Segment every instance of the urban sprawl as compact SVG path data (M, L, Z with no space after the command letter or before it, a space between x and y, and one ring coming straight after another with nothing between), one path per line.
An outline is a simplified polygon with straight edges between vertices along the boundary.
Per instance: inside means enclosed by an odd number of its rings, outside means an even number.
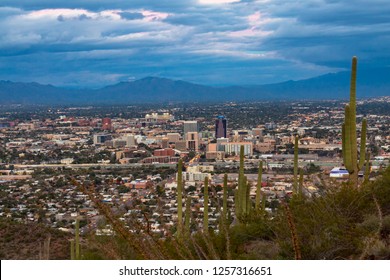
M133 222L148 223L150 231L162 237L172 233L177 219L177 166L180 158L183 162L184 195L191 198L192 228L202 228L203 212L203 186L206 176L211 187L208 214L210 228L218 231L224 173L228 173L229 189L228 205L230 214L234 216L234 189L237 185L240 150L244 146L244 170L251 185L250 196L255 197L259 163L263 161L262 189L266 198L266 211L272 214L278 207L281 200L292 195L294 148L295 135L299 137L298 165L304 171L303 194L308 197L319 196L333 182L341 183L348 178L348 172L343 168L341 130L344 119L344 103L339 101L274 103L270 102L207 104L167 104L160 107L148 105L113 107L44 107L2 106L0 112L0 215L21 222L39 222L63 231L73 232L76 218L80 219L81 233L92 232L98 235L113 235L113 231L80 185L91 185L102 202L109 206L121 220L131 226ZM384 97L358 101L358 124L363 116L368 120L367 148L370 152L370 178L374 179L377 173L389 164L390 148L390 116L388 109L390 98Z

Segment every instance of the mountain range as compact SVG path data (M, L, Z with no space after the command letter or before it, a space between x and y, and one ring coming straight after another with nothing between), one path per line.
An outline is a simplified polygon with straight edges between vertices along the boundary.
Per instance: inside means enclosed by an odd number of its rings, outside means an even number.
M184 81L153 77L148 77L131 82L124 82L98 89L69 89L35 83L25 83L6 81L0 81L0 104L15 104L72 105L76 104L91 105L171 102L210 102L225 101L290 100L311 99L315 100L326 99L349 99L350 72L344 72L332 73L308 79L271 84L239 86L215 87L190 83ZM390 95L390 68L381 68L381 69L359 70L357 81L357 92L358 98L365 98Z

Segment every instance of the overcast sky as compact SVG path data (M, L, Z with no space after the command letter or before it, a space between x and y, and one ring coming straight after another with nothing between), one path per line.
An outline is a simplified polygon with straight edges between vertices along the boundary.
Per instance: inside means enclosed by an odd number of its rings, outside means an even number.
M262 84L307 78L331 72L336 72L349 69L352 55L359 57L359 67L376 68L390 65L390 0L384 0L240 0L160 0L156 1L140 0L0 0L0 80L35 82L70 87L89 87L96 88L122 81L130 81L148 76L162 77L210 85L253 84Z

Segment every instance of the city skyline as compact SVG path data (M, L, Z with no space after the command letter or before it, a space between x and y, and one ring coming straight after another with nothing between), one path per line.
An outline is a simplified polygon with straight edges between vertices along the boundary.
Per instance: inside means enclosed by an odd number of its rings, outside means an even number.
M227 121L225 117L223 116L218 116L215 121L215 132L216 138L226 138L227 134Z
M41 83L67 87L96 88L123 81L131 81L148 76L162 77L209 85L254 84L263 84L308 78L332 72L337 72L349 69L351 56L359 56L361 70L388 66L389 48L388 40L390 3L382 0L345 2L339 1L251 1L246 0L150 1L133 1L126 3L122 1L50 1L44 0L32 1L12 1L4 0L0 9L0 21L3 28L0 32L0 80Z

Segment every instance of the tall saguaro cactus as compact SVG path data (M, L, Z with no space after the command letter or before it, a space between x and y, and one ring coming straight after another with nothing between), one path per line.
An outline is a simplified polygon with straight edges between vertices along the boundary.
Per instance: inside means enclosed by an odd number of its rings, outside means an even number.
M364 177L364 183L367 183L369 181L370 169L370 153L367 153L366 160L365 168Z
M295 136L294 147L294 173L293 190L293 194L297 194L298 192L298 136Z
M209 226L208 219L208 204L209 200L208 189L208 177L205 177L204 184L204 210L203 225L203 229L206 233L208 230L208 224Z
M342 127L342 138L343 160L344 164L350 175L350 181L353 186L357 186L358 182L358 173L361 169L365 163L366 143L367 123L366 119L363 119L362 124L360 147L360 156L358 161L357 137L356 126L356 80L357 58L353 56L352 61L352 65L350 87L350 102L346 105L345 110L345 119L344 123Z
M71 247L71 260L79 260L80 258L80 246L79 227L79 219L77 216L75 223L75 239L70 241Z
M177 213L178 218L177 225L177 232L179 237L181 236L183 228L182 223L183 212L182 207L182 198L183 188L182 169L182 159L180 159L178 163L177 185L177 204L178 202Z
M50 258L50 247L51 235L49 234L47 238L46 238L43 243L43 247L42 249L42 244L40 244L40 248L39 257L40 260L49 260Z
M244 174L244 146L240 146L240 163L238 183L238 188L235 195L235 208L236 216L238 220L243 220L247 218L249 216L251 207L251 203L249 193L250 185L248 184L246 176Z

